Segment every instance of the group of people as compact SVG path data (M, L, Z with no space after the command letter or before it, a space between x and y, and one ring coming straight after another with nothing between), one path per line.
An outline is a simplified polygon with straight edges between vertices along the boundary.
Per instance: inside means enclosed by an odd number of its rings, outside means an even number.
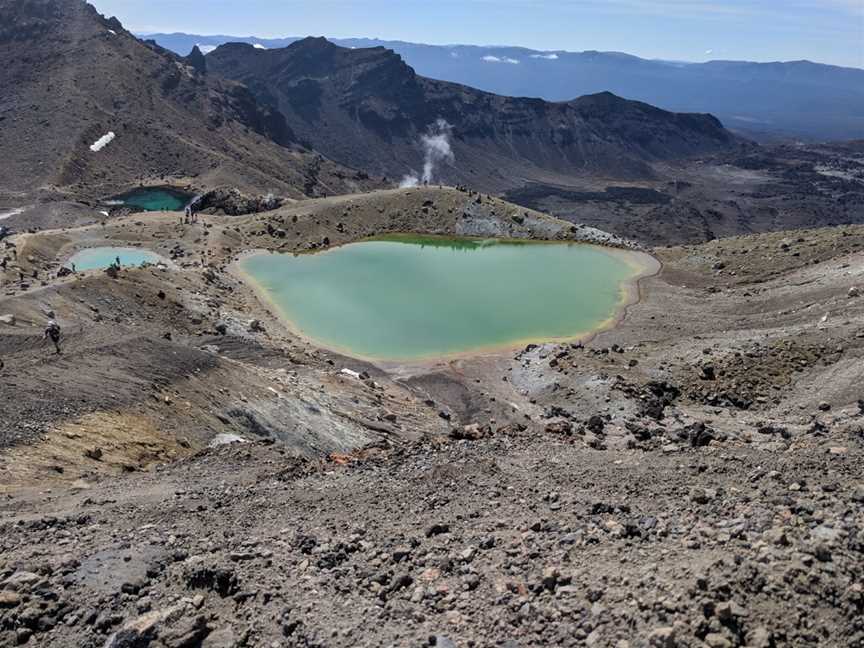
M194 201L186 206L184 215L183 224L193 224L198 222L198 216L197 205Z

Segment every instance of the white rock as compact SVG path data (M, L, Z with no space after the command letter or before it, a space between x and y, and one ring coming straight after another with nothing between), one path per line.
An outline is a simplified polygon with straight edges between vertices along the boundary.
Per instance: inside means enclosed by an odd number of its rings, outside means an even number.
M209 443L209 447L214 448L223 445L227 445L235 443L246 443L249 441L238 435L230 433L220 433Z

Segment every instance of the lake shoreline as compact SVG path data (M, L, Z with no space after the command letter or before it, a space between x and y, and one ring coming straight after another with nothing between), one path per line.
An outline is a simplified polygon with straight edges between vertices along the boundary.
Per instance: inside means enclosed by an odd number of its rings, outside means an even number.
M271 310L281 324L292 334L314 347L372 364L386 370L412 368L426 368L471 358L506 356L530 344L569 344L590 342L596 336L615 327L626 317L628 309L639 303L642 297L641 282L662 272L662 263L648 252L606 246L595 243L547 240L499 239L491 237L471 237L418 234L400 234L368 237L332 246L322 250L298 253L277 251L263 249L247 250L237 255L228 268L229 272L250 289L262 305ZM417 243L417 239L492 241L496 244L535 245L577 245L581 247L597 248L621 261L635 273L620 283L621 297L609 317L587 330L564 336L554 337L529 337L512 340L505 343L480 346L467 350L406 358L390 358L365 355L337 345L323 342L304 332L282 307L276 302L263 285L243 268L243 262L255 256L277 254L290 254L297 256L308 254L325 254L349 244L372 241L402 241Z

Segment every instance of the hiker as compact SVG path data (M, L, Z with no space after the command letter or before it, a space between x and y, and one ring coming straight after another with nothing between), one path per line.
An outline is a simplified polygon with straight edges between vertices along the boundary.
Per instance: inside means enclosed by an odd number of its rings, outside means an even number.
M55 347L56 354L61 354L60 342L61 330L59 326L55 320L50 320L42 338L44 339L50 339Z
M118 269L122 268L120 258L118 255L115 259L115 264Z

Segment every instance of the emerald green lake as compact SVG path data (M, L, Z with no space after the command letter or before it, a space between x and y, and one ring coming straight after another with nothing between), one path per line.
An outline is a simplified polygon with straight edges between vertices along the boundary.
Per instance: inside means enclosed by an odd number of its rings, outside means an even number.
M142 187L114 197L108 203L113 204L119 204L143 211L183 211L193 197L191 194L178 190L172 187Z
M383 360L411 360L520 344L578 337L608 322L622 303L625 283L640 271L612 251L589 245L548 243L536 244L456 239L406 238L364 241L313 254L258 253L241 260L241 269L264 293L294 329L322 346L358 356Z
M165 260L154 252L135 248L109 247L100 247L81 250L75 254L66 262L65 266L70 267L74 264L77 271L85 271L95 269L104 269L113 264L119 257L121 266L138 266L144 263L154 264Z

